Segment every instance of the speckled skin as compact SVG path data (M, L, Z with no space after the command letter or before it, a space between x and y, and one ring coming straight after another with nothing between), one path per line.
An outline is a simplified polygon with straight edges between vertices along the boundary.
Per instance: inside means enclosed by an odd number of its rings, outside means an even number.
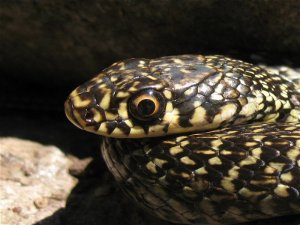
M191 224L232 224L283 215L300 213L300 124L259 124L255 125L242 125L204 133L200 133L183 136L173 136L162 139L156 138L136 142L134 139L106 139L102 148L102 153L109 168L123 188L126 193L140 205L156 216L176 223Z
M104 70L96 77L76 89L72 92L65 105L68 118L77 126L88 131L112 138L104 138L102 153L110 170L123 187L124 191L150 212L163 219L178 223L195 224L231 224L282 215L300 213L300 108L300 89L296 84L279 75L248 63L221 56L184 55L151 59L133 59L116 63ZM145 118L138 113L140 99L146 99L152 103L155 113Z

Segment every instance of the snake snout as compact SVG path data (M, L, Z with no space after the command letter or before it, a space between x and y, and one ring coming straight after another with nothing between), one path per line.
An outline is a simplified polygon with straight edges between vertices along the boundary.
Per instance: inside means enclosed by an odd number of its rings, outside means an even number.
M88 92L82 92L84 93L75 94L77 95L71 94L69 97L65 102L65 113L68 119L76 126L82 129L89 130L90 128L91 127L96 125L95 120L95 116L94 107L96 104L95 98Z

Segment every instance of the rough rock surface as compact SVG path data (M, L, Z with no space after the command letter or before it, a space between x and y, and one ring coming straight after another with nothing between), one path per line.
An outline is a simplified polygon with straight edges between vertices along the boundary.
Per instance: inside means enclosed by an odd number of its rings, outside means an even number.
M76 179L69 175L68 171L71 161L57 148L53 146L45 146L34 142L13 138L0 138L0 163L1 167L0 180L0 223L4 225L31 225L51 215L58 210L65 206L65 202L70 192L76 183Z

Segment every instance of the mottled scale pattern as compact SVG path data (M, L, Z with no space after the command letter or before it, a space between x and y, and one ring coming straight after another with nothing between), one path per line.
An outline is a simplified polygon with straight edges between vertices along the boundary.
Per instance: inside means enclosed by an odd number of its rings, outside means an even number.
M136 200L140 205L159 217L167 219L177 223L196 224L232 224L257 219L296 213L300 213L300 124L288 124L284 123L268 124L264 123L231 127L209 132L193 134L185 136L173 136L166 138L145 139L137 141L130 139L106 139L102 151L110 169L121 183L126 193Z
M71 120L85 130L104 136L132 138L148 136L162 136L177 133L191 132L215 129L221 127L257 121L273 122L283 120L300 121L299 110L294 114L290 111L300 104L300 92L295 83L285 79L279 74L269 72L262 68L249 63L221 56L183 55L164 57L153 59L132 59L116 63L104 70L96 77L75 89L71 94L69 99L71 104L68 115ZM149 124L134 120L128 112L127 103L130 97L143 90L152 88L163 95L166 102L165 113L153 123Z
M127 195L147 211L163 219L177 223L199 225L218 225L233 224L290 214L300 214L300 73L290 70L269 68L265 66L258 66L239 60L217 55L210 56L196 55L183 55L148 59L141 58L125 60L115 63L87 82L75 89L70 95L65 104L66 115L72 123L82 129L103 136L102 155L109 169ZM158 116L150 120L141 120L131 110L132 100L146 92L156 93L160 97L156 104L161 107Z

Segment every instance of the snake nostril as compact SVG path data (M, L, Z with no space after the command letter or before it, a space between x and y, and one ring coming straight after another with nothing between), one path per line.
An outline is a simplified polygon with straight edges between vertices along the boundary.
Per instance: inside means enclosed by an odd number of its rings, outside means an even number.
M93 120L95 115L94 112L90 111L92 110L87 110L86 115L85 113L85 118L87 122L92 122L92 120Z

